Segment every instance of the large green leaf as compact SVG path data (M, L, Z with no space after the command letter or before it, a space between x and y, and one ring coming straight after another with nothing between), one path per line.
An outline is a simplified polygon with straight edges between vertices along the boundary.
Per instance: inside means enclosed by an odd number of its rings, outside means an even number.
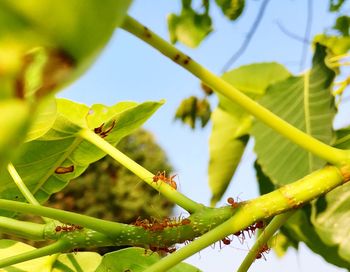
M212 132L209 143L210 157L208 170L209 176L209 183L212 193L211 205L215 205L218 200L219 201L226 190L239 163L249 137L249 133L251 126L252 117L240 107L228 100L224 97L219 95L219 106L212 114L211 118L213 125ZM284 79L290 75L288 71L282 66L276 63L260 63L240 67L224 74L222 78L241 91L253 98L257 98L264 94L266 88L271 84Z
M34 116L34 119L26 135L26 142L28 142L40 137L43 135L51 128L55 121L57 116L57 112L56 99L52 96L50 96L46 98L37 103L38 105L37 104L36 116Z
M212 114L211 118L213 125L209 141L210 153L210 157L208 170L209 174L209 185L212 193L211 204L213 207L219 201L226 190L239 163L249 137L247 134L251 124L251 119L249 115L245 116L245 118L238 118L218 107Z
M28 272L38 271L43 272L51 272L53 259L50 255L45 257L37 258L32 260L3 268L0 269L1 272L11 272L15 271ZM3 239L4 240L0 240L0 258L3 259L23 253L34 250L35 248L27 244L15 241Z
M261 104L292 125L320 140L327 144L331 143L332 137L332 123L335 112L333 104L333 98L330 92L330 87L335 73L325 65L324 60L326 54L325 47L317 44L315 54L313 60L313 67L310 71L301 76L295 77L291 77L268 88L266 95L260 101ZM294 181L323 166L326 162L309 153L283 137L259 121L256 121L253 126L252 133L255 138L255 150L258 156L258 161L264 171L271 179L274 184L279 185L287 184Z
M104 255L101 265L97 268L96 272L123 272L128 271L139 272L143 271L148 267L160 260L161 258L157 253L153 253L150 251L146 252L146 250L142 248L132 248L124 249L110 253ZM168 271L171 272L200 272L200 270L188 264L184 263L180 263Z
M75 103L68 100L60 99L57 104L58 112L57 118L52 128L43 136L33 141L27 143L21 148L22 154L12 162L27 186L39 201L45 201L51 194L60 190L72 179L78 176L87 168L89 164L103 157L106 154L100 150L95 146L79 137L79 131L83 128L88 128L92 130L110 131L107 135L103 135L105 140L114 145L122 138L140 126L155 112L162 102L147 102L139 104L134 102L122 102L110 107L97 104L90 108L82 104ZM0 198L15 199L23 199L15 185L6 171L3 171L0 175Z
M339 255L350 263L350 240L349 238L350 226L349 222L350 218L350 212L349 208L350 204L350 184L348 183L333 190L323 197L319 198L315 204L313 205L312 222L317 232L323 241L325 243L330 246L337 246L337 251ZM335 147L343 149L350 149L350 127L339 130L335 132L337 137Z
M95 272L97 268L101 262L102 256L97 253L93 252L76 252L74 253L60 254L53 266L51 272Z
M313 211L312 222L316 230L323 242L330 246L336 246L339 255L350 263L350 241L349 237L350 227L350 212L349 208L350 204L350 185L349 183L333 190L324 197L320 198L313 206L314 210Z
M98 254L94 252L77 252L75 253L60 254L57 259L51 256L47 256L39 258L13 265L0 269L1 272L13 272L17 271L26 272L31 272L35 271L40 272L83 272L94 272L101 261L102 257ZM5 240L0 240L0 258L3 259L8 257L15 256L21 253L29 252L36 249L28 244L10 240Z
M284 230L287 236L298 241L304 242L312 251L320 255L328 262L338 266L343 267L350 269L350 263L348 259L344 259L337 245L332 245L328 244L323 241L323 237L318 234L315 229L310 220L310 207L306 205L302 210L298 211L288 220L286 225L284 226Z
M336 141L334 145L336 148L345 149L350 149L350 125L349 127L341 129L336 131Z

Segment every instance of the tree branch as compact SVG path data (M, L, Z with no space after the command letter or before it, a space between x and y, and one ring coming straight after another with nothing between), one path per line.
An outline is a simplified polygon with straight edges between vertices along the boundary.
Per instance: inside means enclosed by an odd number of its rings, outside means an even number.
M255 20L244 41L240 47L232 56L223 67L222 69L222 73L226 72L233 63L242 55L249 45L249 44L259 25L263 17L267 5L270 0L264 0L264 1L261 5L260 9Z

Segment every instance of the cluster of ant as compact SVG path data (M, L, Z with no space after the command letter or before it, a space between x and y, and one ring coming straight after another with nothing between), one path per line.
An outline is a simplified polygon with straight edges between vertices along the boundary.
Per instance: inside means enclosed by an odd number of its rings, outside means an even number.
M265 225L263 221L257 221L257 222L249 226L248 227L233 234L233 236L236 236L239 240L241 244L243 244L245 240L245 233L247 233L250 239L253 235L254 235L257 229L261 229L261 230L265 228ZM263 253L267 253L271 250L270 249L266 244L264 245L263 245L259 251L256 256L256 259L261 259L263 256L266 261L266 259ZM240 204L237 200L236 202L231 196L227 200L228 204L233 208L237 208ZM230 239L226 237L221 240L221 242L225 245L229 245L232 241L234 239Z
M165 228L169 228L183 226L191 224L191 220L187 218L181 219L180 217L178 218L165 218L161 220L153 219L152 221L147 219L143 219L137 218L135 222L132 225L141 227L146 230L153 231L161 231L165 229ZM149 248L152 252L156 252L165 254L170 253L172 253L176 251L176 247L162 247L150 245Z
M159 170L155 176L153 176L153 182L156 182L156 184L159 180L166 183L176 190L177 189L177 185L174 179L176 176L176 174L170 177L167 177L165 171L161 172Z
M61 232L72 232L78 230L82 230L83 228L83 227L78 225L72 224L65 224L60 226L60 225L55 227L55 231L56 233Z
M94 128L94 133L98 134L101 138L105 138L114 127L115 125L115 121L114 119L111 125L111 126L104 130L104 127L105 123L103 123L98 127Z
M147 219L143 219L137 218L135 222L131 224L137 226L138 226L150 231L161 231L167 228L182 226L187 225L191 223L191 220L187 218L182 219L178 218L170 219L172 218L165 218L161 220L154 219L151 221Z

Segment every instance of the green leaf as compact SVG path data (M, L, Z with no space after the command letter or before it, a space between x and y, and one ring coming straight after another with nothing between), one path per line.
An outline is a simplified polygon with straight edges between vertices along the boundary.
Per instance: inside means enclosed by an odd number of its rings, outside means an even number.
M344 36L349 36L350 18L349 16L344 16L337 17L335 25L334 24L333 29L337 30Z
M15 271L28 272L38 271L43 272L51 272L52 266L52 260L53 260L51 256L43 257L24 262L4 268L1 268L1 271L6 271L11 272ZM9 257L19 255L17 254L23 253L34 250L35 248L27 244L15 241L3 239L4 240L0 240L0 255L2 259Z
M329 11L334 12L335 12L339 11L342 7L342 6L345 2L345 0L330 0L329 9Z
M219 107L215 109L212 115L212 119L213 127L209 142L210 158L208 170L209 178L209 183L212 193L211 205L215 205L217 201L219 201L226 190L239 163L248 140L252 117L244 110L224 97L219 95ZM259 97L264 94L266 88L271 84L284 79L290 75L288 71L282 66L276 63L260 63L240 67L224 74L223 79L254 99Z
M313 60L313 66L310 72L298 77L291 77L268 88L266 95L260 101L261 104L292 125L302 130L325 143L330 143L332 139L332 123L335 112L333 104L333 97L330 92L330 86L334 77L334 72L327 67L324 62L325 54L325 47L317 45L315 54ZM312 171L320 168L326 163L283 137L262 123L257 121L253 124L252 134L255 138L255 150L258 156L258 161L264 171L275 185L284 185L303 177Z
M211 112L210 105L207 99L206 98L202 99L200 99L194 96L192 96L183 100L176 111L175 116L175 120L177 119L188 125L193 129L196 127L196 121L197 119L201 121L201 127L203 128L209 121Z
M319 43L325 46L335 55L340 55L344 54L348 52L350 48L350 37L329 36L324 34L319 34L314 37L313 43Z
M310 219L310 208L311 207L307 206L295 213L287 222L284 228L287 232L287 237L291 237L296 240L304 242L311 250L317 254L321 255L327 262L331 263L340 267L344 267L350 270L350 263L344 259L342 257L339 253L337 246L332 246L325 244L315 230L315 227L311 224Z
M348 223L350 214L349 208L350 202L350 184L348 183L333 190L324 196L318 199L316 203L312 206L313 207L311 220L316 230L323 242L330 246L336 246L339 255L350 263L350 241L348 238L348 234L350 230L350 224ZM350 127L342 129L335 132L337 137L335 144L335 147L342 149L350 149Z
M208 171L209 173L209 186L212 192L211 205L214 206L221 198L225 192L234 173L239 163L249 137L247 134L251 124L251 117L248 115L243 118L239 118L219 108L214 110L211 118L213 123L212 132L209 141L209 146L210 158Z
M124 271L140 272L155 263L161 259L159 255L150 251L146 251L145 249L141 248L137 248L128 248L117 251L110 253L104 255L102 262L98 268L97 268L96 272L126 272ZM184 263L180 263L168 271L171 272L200 272L200 270L188 264Z
M54 124L50 130L43 136L27 143L23 145L21 149L22 153L20 157L13 161L14 165L24 182L40 203L47 199L51 194L60 190L67 185L70 180L80 175L87 168L89 164L103 157L106 154L90 143L79 137L79 131L83 128L87 128L93 130L103 136L105 140L114 145L121 139L139 127L161 106L162 102L145 102L140 104L132 102L122 102L110 107L99 105L95 105L90 108L84 105L75 103L69 100L59 99L57 103L58 114ZM6 171L0 172L0 198L23 200L23 198L16 187L14 183ZM111 130L104 135L103 132Z
M189 6L187 7L183 7L180 15L172 14L168 15L168 28L171 42L175 43L178 41L189 47L194 48L198 46L201 42L212 30L212 24L211 19L207 12L205 12L202 14L197 13Z
M242 13L244 9L245 5L245 0L215 0L216 4L220 7L224 15L230 19L231 20L236 20Z
M266 194L275 190L275 186L274 185L266 174L263 172L261 167L256 160L254 163L254 167L256 172L256 175L259 187L260 195Z
M26 137L26 141L28 142L40 137L44 135L53 125L56 119L57 115L57 110L56 101L54 97L51 96L46 98L42 101L38 102L37 114L34 119L34 121L31 125L27 133Z
M291 248L293 245L287 236L281 232L279 232L271 238L272 244L271 242L271 247L279 258L283 257L286 253L290 246Z
M55 272L63 272L61 271L68 272L95 272L98 266L100 265L102 258L98 253L92 252L74 252L76 253L60 254L58 258L50 271Z
M343 149L350 149L350 125L349 127L338 130L334 133L336 133L336 141L334 145L336 148Z
M350 240L348 235L350 230L350 213L349 209L350 201L350 184L348 183L333 190L324 197L320 198L315 205L313 205L314 210L313 211L312 222L318 234L321 238L323 242L330 246L336 246L339 256L346 260L350 263Z

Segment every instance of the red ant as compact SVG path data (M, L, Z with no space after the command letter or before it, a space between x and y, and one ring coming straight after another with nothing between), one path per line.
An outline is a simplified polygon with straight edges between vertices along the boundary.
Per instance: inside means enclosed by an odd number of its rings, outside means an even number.
M257 253L255 258L257 259L261 259L263 257L265 260L266 262L266 256L265 258L264 253L269 253L270 249L267 244L265 244L259 249L258 253Z
M94 133L99 134L101 138L105 138L112 129L114 128L115 124L116 121L114 119L110 127L108 128L104 131L103 132L103 128L105 124L106 123L102 123L100 127L94 128Z
M153 176L153 182L158 182L158 180L160 180L166 183L176 190L177 189L177 185L175 181L173 179L177 176L176 174L170 177L171 178L166 177L166 175L165 171L161 172L159 170L155 176Z
M231 205L232 208L237 208L240 204L240 203L236 201L231 197L230 196L227 200L228 204Z
M182 225L187 225L191 223L191 220L187 218L183 219L182 219L180 223Z
M83 229L83 227L78 225L70 224L66 225L58 226L55 227L55 232L69 232L77 230L79 230Z
M171 248L165 247L161 247L151 246L150 244L149 248L151 251L156 252L162 251L163 252L168 253L172 253L176 251L176 248L175 247Z

